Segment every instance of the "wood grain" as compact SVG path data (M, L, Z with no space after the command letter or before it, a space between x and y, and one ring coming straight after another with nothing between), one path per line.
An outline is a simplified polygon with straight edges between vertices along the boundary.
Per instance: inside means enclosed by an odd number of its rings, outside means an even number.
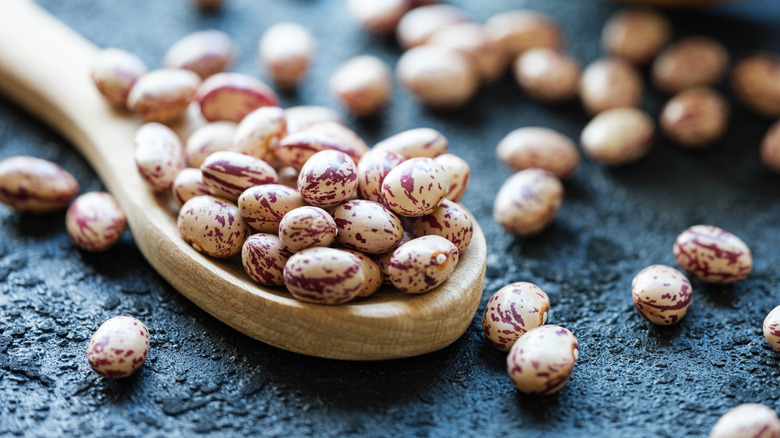
M424 295L410 295L392 290L383 290L366 300L339 306L322 306L296 301L286 291L260 288L244 273L239 260L219 261L202 256L181 239L176 228L176 214L169 196L156 196L147 189L136 170L132 156L134 133L142 122L132 115L114 110L101 97L89 78L89 67L99 48L28 0L3 0L0 4L0 91L64 136L83 154L125 211L135 242L150 264L178 291L219 320L249 336L287 350L320 357L356 360L399 358L427 353L445 347L458 339L471 323L481 298L485 272L486 244L482 231L476 222L472 244L461 256L458 268L445 284ZM196 116L178 127L180 131L191 131Z

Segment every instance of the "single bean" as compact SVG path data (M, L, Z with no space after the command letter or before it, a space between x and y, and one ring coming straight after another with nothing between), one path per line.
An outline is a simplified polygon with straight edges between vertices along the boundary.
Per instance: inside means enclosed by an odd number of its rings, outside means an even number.
M312 59L316 50L316 41L313 35L304 27L295 23L284 22L275 24L267 29L260 38L258 48L258 58L276 85L283 89L294 89L305 77Z
M185 112L195 95L201 80L198 75L188 70L180 69L160 69L147 73L138 79L128 95L127 102L128 108L142 117L145 121L150 122L168 123L180 118Z
M242 216L251 228L264 233L278 233L280 221L291 210L305 206L305 202L297 190L283 185L275 184L266 184L251 187L242 193L237 201Z
M360 251L367 254L380 254L390 251L397 246L403 236L403 227L400 219L384 205L369 200L352 200L343 203L334 210L332 214L338 229L336 240L347 248Z
M144 76L149 70L140 58L129 52L114 48L107 48L99 52L94 61L91 68L91 77L100 93L115 107L125 109L130 91L140 77Z
M440 155L447 153L449 145L447 138L438 131L430 128L417 128L404 131L387 138L381 141L374 146L373 150L388 150L397 153L405 159L420 157L425 157L434 158Z
M86 355L90 367L98 374L107 378L124 378L133 374L143 365L147 357L150 345L148 329L142 322L135 318L128 316L117 316L105 321L91 337Z
M550 172L540 169L531 168L519 172L507 179L497 193L494 203L493 215L495 220L509 232L521 236L529 236L539 233L553 221L561 205L564 192L562 183Z
M374 116L386 107L392 94L392 77L390 69L385 62L374 56L362 55L350 59L345 62L332 74L329 84L332 93L339 99L349 112L359 117L367 117Z
M291 107L284 110L287 123L287 129L288 133L296 133L307 129L317 124L322 123L331 122L344 125L344 121L341 115L337 112L327 107L309 105Z
M682 91L670 99L663 108L660 115L660 127L668 137L681 146L689 148L704 148L711 145L723 136L728 126L729 118L729 104L725 97L715 90L707 87L694 87Z
M100 252L108 250L117 243L126 227L126 216L113 196L105 192L96 191L81 195L73 201L68 209L66 216L66 229L74 245L87 251L94 252Z
M332 243L337 233L337 226L333 218L323 209L310 206L303 206L289 211L281 220L279 226L279 237L285 249L291 253L295 253L308 248L317 247L326 247Z
M25 156L16 156L0 161L0 201L17 211L28 213L47 213L63 209L79 191L79 184L70 173L58 165L49 161L37 158Z
M181 170L174 180L172 187L173 198L180 209L186 201L196 196L207 195L211 194L208 188L203 182L201 169L193 168L186 168Z
M203 181L213 195L225 198L234 202L238 199L242 192L251 187L264 184L274 184L278 182L278 176L275 170L263 160L247 155L231 151L221 151L212 154L201 164L201 170L203 174Z
M531 97L540 101L550 103L559 103L571 100L577 95L578 85L581 71L579 63L572 57L558 50L546 48L534 48L526 51L518 57L513 66L514 77L521 89Z
M390 171L382 182L382 191L383 203L394 212L402 216L413 217L423 216L432 212L440 205L442 200L449 190L449 176L444 168L432 158L420 157L405 161Z
M471 218L464 208L455 202L444 199L440 207L427 215L413 219L412 224L412 230L414 235L418 237L426 235L436 235L444 238L455 244L460 254L466 250L471 240L473 232L473 223Z
M681 268L691 275L706 283L725 284L732 283L746 278L752 270L752 255L750 250L744 242L732 233L717 227L705 225L695 225L685 230L676 238L673 248L674 255Z
M643 65L649 63L667 43L671 39L672 27L668 19L663 15L653 10L645 8L627 8L618 11L609 17L603 28L601 39L604 50L611 55L617 56L637 65Z
M186 69L194 72L204 79L214 74L225 71L234 63L236 54L236 47L230 36L224 32L212 29L194 32L175 42L166 52L163 63L165 67Z
M242 119L235 132L233 139L233 149L238 152L268 161L273 157L273 152L279 141L287 135L287 126L284 109L273 106L266 106L255 110Z
M445 199L455 202L459 202L466 192L470 178L470 168L467 162L461 158L453 154L444 154L433 159L444 168L449 177L450 183Z
M763 323L763 331L765 338L771 347L776 351L780 352L780 306L776 306L766 317Z
M208 156L216 152L234 150L233 141L233 137L236 131L236 123L227 121L219 121L205 124L194 131L187 140L185 150L188 165L192 167L200 167Z
M242 263L245 270L250 277L255 281L266 286L282 286L284 283L283 274L284 268L289 258L292 254L285 250L278 236L273 234L257 233L248 237L244 243L242 249Z
M764 137L761 144L760 151L762 162L771 170L780 174L780 121L776 121L770 128Z
M358 183L358 189L360 197L364 199L376 202L383 202L381 194L381 185L386 175L395 167L402 163L404 159L401 155L390 150L382 149L378 149L375 147L362 156L357 165Z
M764 116L773 118L780 117L780 55L767 52L758 52L739 61L732 71L732 87L741 101L754 111Z
M135 147L133 156L139 173L148 187L154 191L162 193L170 191L174 180L178 174L185 166L185 161L184 151L180 140L174 131L162 124L151 122L143 125L137 130L134 141Z
M474 96L479 86L479 76L466 57L456 51L436 46L420 46L407 51L400 58L396 67L396 75L403 86L417 99L425 105L437 109L451 109L461 107Z
M294 167L300 170L311 156L320 151L327 150L335 150L348 154L356 164L362 155L369 150L365 142L356 134L348 128L338 123L329 122L316 124L305 130L288 135L279 142L275 150L275 157L285 165Z
M356 298L365 298L374 294L383 284L383 275L382 271L377 263L367 255L359 251L344 249L343 251L347 252L355 256L360 262L365 278L364 282L362 287L356 296Z
M187 201L180 210L177 223L178 231L187 243L191 244L195 250L216 258L226 258L241 252L242 246L249 233L249 228L241 216L238 207L229 201L208 195L194 197Z
M666 48L654 61L651 72L651 79L656 88L667 93L674 93L692 86L717 85L723 78L728 70L730 59L726 49L720 42L708 37L697 36L684 39Z
M720 417L710 432L709 438L728 438L751 437L776 437L780 436L780 420L775 412L772 408L759 404L748 403L740 405L728 411L727 413Z
M467 57L479 75L482 83L487 84L492 83L499 79L505 72L509 63L509 59L497 42L489 37L483 26L475 23L465 22L446 26L433 33L426 44L444 47L458 52Z
M364 28L370 32L381 35L391 35L396 29L398 23L406 12L411 8L411 0L376 0L372 1L358 0L347 0L347 8L350 16Z
M557 325L543 325L530 330L518 339L510 350L507 360L507 371L517 389L524 393L534 395L548 395L556 392L563 388L569 380L579 355L578 348L578 341L570 331Z
M540 288L534 284L526 282L516 282L501 288L491 297L486 305L482 320L482 327L485 335L495 348L508 352L520 337L530 330L547 323L550 306L550 300L547 294Z
M457 247L450 241L440 236L430 235L413 239L399 247L392 254L388 268L388 275L393 286L406 293L417 294L427 292L443 284L455 269L459 259L459 253Z
M490 17L485 24L485 28L493 40L497 42L502 49L510 58L514 59L528 49L539 47L554 49L562 48L564 39L562 29L548 16L534 11L521 9L502 12Z
M632 295L636 310L644 319L654 324L663 325L671 325L680 321L686 314L692 302L692 287L685 275L673 268L663 265L652 265L637 273L632 282Z
M357 177L357 168L355 162L345 153L333 150L324 150L312 155L300 171L298 179L298 188L303 199L309 204L320 207L334 207L349 199L357 189L358 184Z
M594 115L612 108L627 107L635 107L639 105L643 95L643 84L642 79L634 66L619 58L603 58L593 62L584 69L580 78L579 89L580 98L585 109L589 114Z
M299 300L318 304L340 304L356 298L363 290L365 279L362 261L349 252L332 248L309 248L291 256L284 269L284 282L291 294Z
M196 98L200 106L202 114L206 120L211 122L219 120L232 121L238 123L247 115L258 108L266 106L279 106L279 100L275 92L264 83L250 76L238 73L219 73L209 77L198 87Z
M408 49L425 44L432 35L438 30L453 24L469 21L464 11L451 5L432 5L430 6L423 6L410 10L402 17L397 26L396 31L396 38L401 48Z
M513 130L502 139L497 146L496 153L500 161L514 170L518 171L530 168L539 168L549 171L562 180L568 180L576 171L580 162L580 155L574 142L562 134L551 129L540 127L525 127Z
M583 151L588 157L595 161L608 166L619 166L633 163L647 154L653 145L655 134L654 122L650 116L640 109L628 107L624 108L615 108L602 112L588 123L582 132L580 140Z

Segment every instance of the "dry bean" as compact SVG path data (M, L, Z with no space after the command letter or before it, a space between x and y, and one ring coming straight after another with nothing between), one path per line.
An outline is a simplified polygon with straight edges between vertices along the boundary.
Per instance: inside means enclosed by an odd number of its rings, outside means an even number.
M780 173L780 121L776 121L770 128L763 139L760 149L762 162L772 171Z
M381 185L386 175L395 167L402 163L404 159L401 155L393 151L384 149L379 149L375 147L362 156L357 165L358 183L358 189L360 197L364 199L376 202L383 202L381 194Z
M625 107L635 107L639 105L643 95L643 84L642 79L634 66L619 58L604 58L593 62L584 69L580 78L579 93L585 110L592 115L614 108Z
M244 190L254 186L265 184L273 184L278 182L278 176L275 170L264 161L254 157L236 152L228 151L221 151L212 154L201 164L201 170L203 174L203 181L213 195L225 198L235 202Z
M412 221L412 230L414 235L418 237L426 235L437 235L445 238L454 244L458 249L459 253L463 253L468 246L471 240L473 232L473 223L471 218L464 208L455 202L444 199L440 206L430 214L416 218Z
M638 108L615 108L602 112L588 123L582 132L580 140L584 154L595 161L608 166L619 166L633 163L647 154L652 147L654 141L655 131L654 122L648 114Z
M236 125L234 122L220 121L206 124L195 130L189 137L186 143L185 150L188 166L199 168L208 156L219 151L229 151L234 150L233 142L233 138L236 131Z
M375 115L386 106L392 94L392 78L390 69L385 62L375 56L363 55L349 59L338 68L332 75L329 83L332 93L342 102L349 112L359 117L367 117Z
M726 284L735 282L746 278L752 270L752 253L746 244L734 234L717 227L705 225L695 225L685 230L676 238L673 248L674 255L681 268L691 275L706 283Z
M273 155L273 151L280 140L287 135L287 124L284 110L274 106L266 106L253 111L243 118L236 129L233 139L233 147L235 151L268 161Z
M444 168L433 159L425 157L418 157L406 161L397 166L388 173L382 183L382 191L383 203L400 216L417 217L429 214L435 210L441 203L450 188L449 176Z
M515 386L522 392L533 395L548 395L556 392L563 388L570 378L579 355L578 348L578 341L570 331L557 325L543 325L530 330L518 339L510 350L507 360L507 371Z
M374 294L383 284L383 272L377 263L367 255L359 251L344 249L343 250L353 255L360 260L365 278L364 283L356 298L365 298Z
M139 174L150 189L161 193L170 191L174 180L178 174L185 166L185 159L183 147L176 133L166 126L158 123L151 122L143 125L137 130L134 141L135 147L134 158Z
M404 131L387 138L381 141L374 146L373 150L388 150L396 153L406 159L421 157L425 157L434 158L442 154L447 153L449 144L447 138L438 131L430 128L417 128Z
M497 193L494 203L493 215L495 220L509 232L521 236L530 236L540 232L553 221L561 205L564 191L561 182L550 172L540 169L531 168L519 172L507 179Z
M254 281L267 286L282 286L284 283L283 274L284 268L289 258L292 254L285 250L278 236L273 234L257 233L248 237L244 243L242 249L242 263L244 268L247 273Z
M173 198L180 209L186 201L196 196L207 195L211 194L208 188L203 182L201 169L190 168L186 168L181 170L174 180L172 187Z
M363 290L365 279L362 261L349 252L331 248L310 248L293 255L288 261L284 270L284 282L291 294L296 298L303 301L319 304L340 304L356 298Z
M195 250L216 258L225 258L239 253L245 240L249 234L249 228L241 216L238 207L229 201L208 195L194 197L187 201L180 210L177 223L178 231L185 241L191 244Z
M578 168L580 161L580 156L575 144L567 137L551 129L540 127L524 127L512 131L503 138L497 146L496 153L500 161L517 171L532 168L539 168L549 171L562 180L568 180Z
M243 192L238 199L238 204L242 216L252 228L261 232L278 234L279 230L279 223L288 212L299 207L303 207L305 203L299 192L292 188L277 184L265 184L252 187Z
M654 324L663 325L671 325L676 323L685 316L692 301L692 287L685 275L673 268L663 265L652 265L637 273L632 282L632 295L636 310L644 319Z
M17 211L28 213L46 213L64 209L79 190L79 184L70 173L58 165L49 161L37 158L25 156L16 156L0 161L0 201Z
M728 102L723 95L713 89L706 87L694 87L682 91L669 100L663 108L660 115L660 127L668 137L681 146L691 148L703 148L711 145L723 136L728 126L729 116L730 111Z
M486 21L485 27L491 38L497 42L502 49L510 58L514 59L528 49L538 47L543 47L553 49L560 49L563 45L563 33L558 25L549 16L530 10L513 10L496 14Z
M644 8L628 8L619 11L608 18L602 32L602 46L607 53L618 56L638 65L648 64L668 42L672 33L672 27L668 19L661 14L653 10Z
M142 322L129 316L117 316L105 321L91 337L87 351L87 359L90 366L95 372L104 377L111 378L121 378L130 376L140 368L146 360L150 344L148 330Z
M763 323L763 332L767 341L774 350L780 352L780 306L773 309L766 317Z
M367 254L380 254L390 251L398 245L402 238L404 230L400 219L385 206L376 202L365 200L350 200L340 205L331 213L338 229L336 240L347 248L360 251Z
M105 192L95 191L78 196L70 206L66 215L66 228L72 242L79 248L92 252L100 252L108 250L117 243L126 227L126 216L113 196Z
M457 51L468 58L479 75L482 83L493 83L503 75L507 68L508 58L500 46L492 39L488 35L482 26L475 23L465 22L447 26L436 31L429 39L427 44L440 46Z
M356 192L358 184L357 177L357 168L355 162L345 153L333 150L325 150L314 154L304 165L298 177L298 188L303 199L309 204L320 207L333 207L347 200Z
M411 94L425 105L437 109L451 109L461 107L474 96L479 86L479 76L466 57L456 51L436 46L420 46L407 51L400 58L396 67L396 74L400 82Z
M126 108L129 93L138 79L146 74L148 70L142 60L132 53L117 48L107 48L99 52L94 61L91 68L91 77L97 88L110 104L118 108Z
M738 97L749 107L756 112L767 117L780 117L780 55L767 52L758 52L739 61L732 71L732 86Z
M168 123L174 121L182 116L193 99L201 82L200 76L190 71L182 69L160 69L148 73L138 79L128 95L127 102L128 108L142 117L145 121L150 122Z
M433 159L444 168L449 177L450 183L445 199L455 202L459 202L466 192L470 178L470 168L467 162L461 158L453 154L444 154Z
M395 30L398 23L411 6L410 0L375 0L371 1L359 0L348 0L347 5L348 11L351 17L355 20L364 28L370 32L382 35L391 35Z
M513 66L515 80L523 91L534 99L550 103L558 103L571 100L577 95L578 85L580 77L580 64L573 58L559 50L544 48L534 48L526 51L518 57Z
M314 125L321 123L331 122L344 125L344 121L339 113L327 107L306 105L302 106L298 106L285 109L285 117L287 121L287 129L289 133L296 133L307 129Z
M404 244L415 238L411 233L405 231L401 240L396 247L389 251L383 254L374 255L372 258L378 265L382 274L382 280L384 284L391 284L388 271L390 262L394 251Z
M212 29L194 32L175 42L166 52L163 63L167 68L178 68L190 70L196 73L203 79L226 70L234 63L236 50L235 45L230 36L224 32Z
M750 403L740 405L728 411L727 413L720 417L710 432L709 438L726 438L757 437L775 438L780 437L780 420L773 409L763 405Z
M423 6L410 10L402 17L397 26L396 31L396 37L399 44L403 49L408 49L425 44L432 35L438 30L453 24L469 21L465 13L460 9L450 5L433 5L429 6Z
M727 50L721 43L709 37L697 36L684 39L666 48L654 61L651 72L651 79L656 88L667 93L675 93L687 87L718 84L726 74L730 62Z
M520 337L530 330L547 323L550 301L546 293L534 284L526 282L516 282L500 288L490 299L486 305L482 320L483 331L488 340L499 350L508 352Z
M356 134L348 128L338 123L329 122L314 125L305 130L288 135L279 142L275 150L275 157L285 165L294 167L300 170L310 157L319 151L328 150L335 150L345 153L350 156L356 164L369 149L365 142Z
M219 120L224 120L238 123L247 115L258 108L266 106L279 106L279 101L275 92L264 83L250 76L238 73L218 73L205 80L198 88L196 98L200 106L202 114L206 120L211 122Z
M388 275L393 286L406 293L418 294L430 291L443 283L456 268L459 258L458 248L450 241L440 236L430 235L413 239L397 248L392 254L388 268Z
M284 22L273 25L264 32L259 41L258 52L258 58L275 84L282 89L294 89L305 78L316 49L316 41L313 35L304 27L295 23Z
M337 233L337 226L333 218L323 209L309 205L293 209L284 215L279 225L279 237L285 249L293 254L307 248L318 247L326 247L332 243Z

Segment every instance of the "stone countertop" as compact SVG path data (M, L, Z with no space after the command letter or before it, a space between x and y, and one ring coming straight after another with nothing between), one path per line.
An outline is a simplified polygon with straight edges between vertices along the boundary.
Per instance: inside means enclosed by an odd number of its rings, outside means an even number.
M249 436L542 436L665 436L706 435L719 416L740 403L756 402L780 409L780 357L765 343L760 326L766 314L780 302L778 267L780 263L780 178L761 166L757 146L772 121L757 117L735 102L726 82L720 87L733 101L731 126L725 138L707 151L685 151L660 137L649 155L634 165L608 170L586 159L566 188L566 199L554 224L536 238L510 237L491 218L496 189L512 173L495 159L495 144L512 129L529 125L551 126L576 139L588 119L577 103L554 107L538 104L522 94L509 77L481 91L469 106L447 114L425 110L397 85L391 106L379 119L348 122L370 144L408 128L430 126L449 136L452 150L472 165L472 183L463 201L484 228L488 244L487 273L482 303L464 337L443 350L414 358L374 362L349 362L312 358L274 348L240 334L200 310L164 282L144 260L127 231L117 247L103 254L89 254L72 247L64 227L64 213L23 217L0 205L0 436ZM185 0L152 1L40 0L43 6L99 45L133 50L152 67L159 66L166 47L185 34L208 27L231 33L240 47L240 59L234 70L259 76L254 55L259 34L274 21L296 21L310 27L320 42L315 66L297 94L282 94L283 105L314 104L338 107L324 84L337 65L355 54L372 53L394 65L401 51L393 41L370 36L347 18L342 0L229 0L220 14L201 15ZM480 321L486 300L499 288L513 281L533 281L548 293L553 303L549 321L569 328L580 340L580 357L570 383L561 392L541 399L516 392L505 371L506 354L493 349L482 335ZM748 279L731 286L708 286L694 280L694 301L686 319L672 327L651 327L634 311L629 285L636 272L655 262L675 266L671 248L677 233L697 222L720 226L740 236L754 251L754 271ZM780 5L774 0L734 2L712 9L669 12L677 37L705 33L724 41L735 60L756 48L780 52ZM564 26L569 51L583 64L600 57L599 36L604 19L617 8L616 4L585 0L452 0L478 21L521 5L549 13ZM89 337L106 318L122 314L137 316L150 328L152 343L147 363L134 377L117 381L104 380L91 371L84 357ZM59 135L0 97L0 158L26 153L58 162L76 176L85 192L103 188L88 164ZM651 89L642 106L656 116L666 98Z

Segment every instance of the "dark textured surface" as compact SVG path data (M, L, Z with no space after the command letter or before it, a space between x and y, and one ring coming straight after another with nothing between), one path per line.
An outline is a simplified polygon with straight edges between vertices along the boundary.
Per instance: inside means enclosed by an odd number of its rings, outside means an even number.
M510 172L497 163L493 147L509 130L526 125L548 125L576 138L587 119L577 104L549 108L528 100L508 78L482 91L468 108L447 114L425 111L398 88L390 109L377 120L350 123L370 144L400 130L429 125L449 136L453 151L470 161L474 178L464 201L485 229L488 242L488 268L482 305L465 335L452 346L426 356L386 362L343 362L310 358L269 347L233 331L180 296L147 265L127 233L118 246L101 256L80 252L70 245L62 213L42 217L21 216L0 205L0 436L188 436L192 435L345 436L517 436L664 436L705 435L720 415L739 403L756 402L780 408L780 357L769 348L761 333L762 319L780 301L777 267L780 263L780 178L761 167L757 145L770 123L734 104L732 125L725 139L706 152L684 152L660 138L650 155L635 165L610 171L587 161L566 187L567 197L555 224L535 239L518 239L505 234L490 217L494 193ZM185 0L145 1L44 0L41 4L101 46L117 46L137 53L154 68L171 42L194 30L213 26L231 33L242 49L237 71L257 74L254 58L257 36L272 22L291 19L311 26L321 46L312 74L297 95L283 95L284 104L336 104L324 84L339 62L361 52L375 53L394 64L400 51L392 41L368 36L344 16L341 0L232 0L219 15L200 15ZM505 353L494 350L482 336L479 322L485 302L501 285L520 280L536 282L552 300L551 322L567 327L580 339L580 357L571 382L558 394L541 399L523 396L514 389L505 372ZM694 282L694 301L687 317L677 327L650 327L633 309L629 282L640 269L652 263L674 264L671 247L677 233L695 223L715 224L736 233L754 250L754 274L734 286L716 287ZM703 32L723 39L736 59L755 47L780 51L780 8L775 0L756 0L708 10L670 13L679 36ZM104 320L119 314L135 315L148 325L153 340L148 361L136 376L120 381L105 380L90 371L84 355L89 337ZM548 12L563 24L570 49L582 63L599 57L598 37L603 20L616 5L582 0L491 1L461 0L455 2L480 21L501 10L525 5ZM0 98L0 158L24 153L56 161L75 174L84 191L102 188L89 166L61 137ZM649 91L643 106L656 115L664 97Z

